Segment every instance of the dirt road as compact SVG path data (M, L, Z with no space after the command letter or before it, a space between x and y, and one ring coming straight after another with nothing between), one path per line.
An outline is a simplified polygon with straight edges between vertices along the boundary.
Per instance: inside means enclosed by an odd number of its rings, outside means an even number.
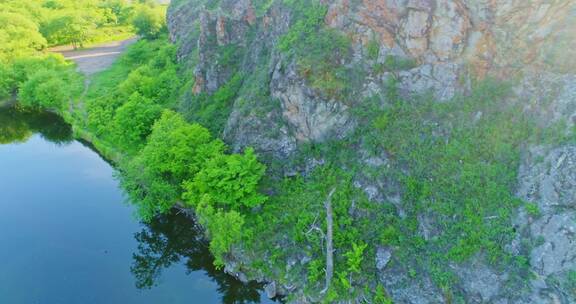
M79 71L88 76L104 70L110 66L121 53L125 50L127 46L133 43L138 39L132 38L127 40L107 43L83 50L74 50L64 47L51 49L51 51L60 53L69 60L76 62Z

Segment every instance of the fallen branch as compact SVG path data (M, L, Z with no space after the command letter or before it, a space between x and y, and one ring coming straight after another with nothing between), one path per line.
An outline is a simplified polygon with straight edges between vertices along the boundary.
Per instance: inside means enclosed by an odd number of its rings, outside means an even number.
M334 269L334 265L333 254L334 250L333 245L333 217L332 204L331 200L337 188L333 188L330 192L325 203L326 213L327 232L326 235L326 280L325 287L322 293L326 292L329 289L333 275Z

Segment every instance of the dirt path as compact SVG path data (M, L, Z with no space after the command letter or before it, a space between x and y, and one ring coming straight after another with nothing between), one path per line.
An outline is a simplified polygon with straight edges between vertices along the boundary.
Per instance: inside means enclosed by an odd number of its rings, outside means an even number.
M107 43L90 48L81 50L73 50L68 47L63 47L51 49L51 51L61 53L66 58L75 62L78 66L78 70L87 76L97 73L104 70L110 66L121 53L125 50L127 46L133 43L138 39L132 38L127 40Z
M85 94L87 93L91 83L91 76L106 69L111 66L120 54L122 54L129 45L137 41L137 37L125 40L106 43L89 48L80 50L75 50L68 46L59 47L50 49L51 52L63 54L62 55L67 59L74 61L78 67L78 71L85 75L84 90L79 99L70 103L70 113L76 113L86 119L87 119L87 113L85 108L84 99Z

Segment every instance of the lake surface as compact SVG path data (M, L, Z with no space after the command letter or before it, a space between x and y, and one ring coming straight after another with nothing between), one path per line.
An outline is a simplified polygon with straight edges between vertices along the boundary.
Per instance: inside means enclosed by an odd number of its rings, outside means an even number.
M88 304L92 303L111 304L150 303L159 304L182 303L269 303L257 284L244 284L213 267L212 258L198 228L189 218L175 212L157 218L146 224L139 222L114 177L114 169L88 146L72 139L70 128L54 115L0 108L0 303L15 304Z

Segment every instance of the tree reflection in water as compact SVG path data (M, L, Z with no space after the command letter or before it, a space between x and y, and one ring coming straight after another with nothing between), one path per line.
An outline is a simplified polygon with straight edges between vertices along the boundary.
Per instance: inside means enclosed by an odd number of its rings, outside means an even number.
M25 142L35 133L39 134L48 141L58 144L64 144L69 143L73 140L71 127L63 121L63 119L53 113L31 110L22 109L16 106L12 107L0 107L0 144L18 143Z
M203 270L210 278L218 284L218 291L222 296L222 303L259 303L261 299L260 294L262 287L259 283L243 283L213 266L213 258L209 251L207 242L203 238L202 230L189 217L176 211L157 217L150 222L145 224L145 228L134 235L138 243L138 252L133 255L133 263L131 270L136 279L137 288L148 289L153 287L164 269L175 263L184 261L188 272L199 271Z

